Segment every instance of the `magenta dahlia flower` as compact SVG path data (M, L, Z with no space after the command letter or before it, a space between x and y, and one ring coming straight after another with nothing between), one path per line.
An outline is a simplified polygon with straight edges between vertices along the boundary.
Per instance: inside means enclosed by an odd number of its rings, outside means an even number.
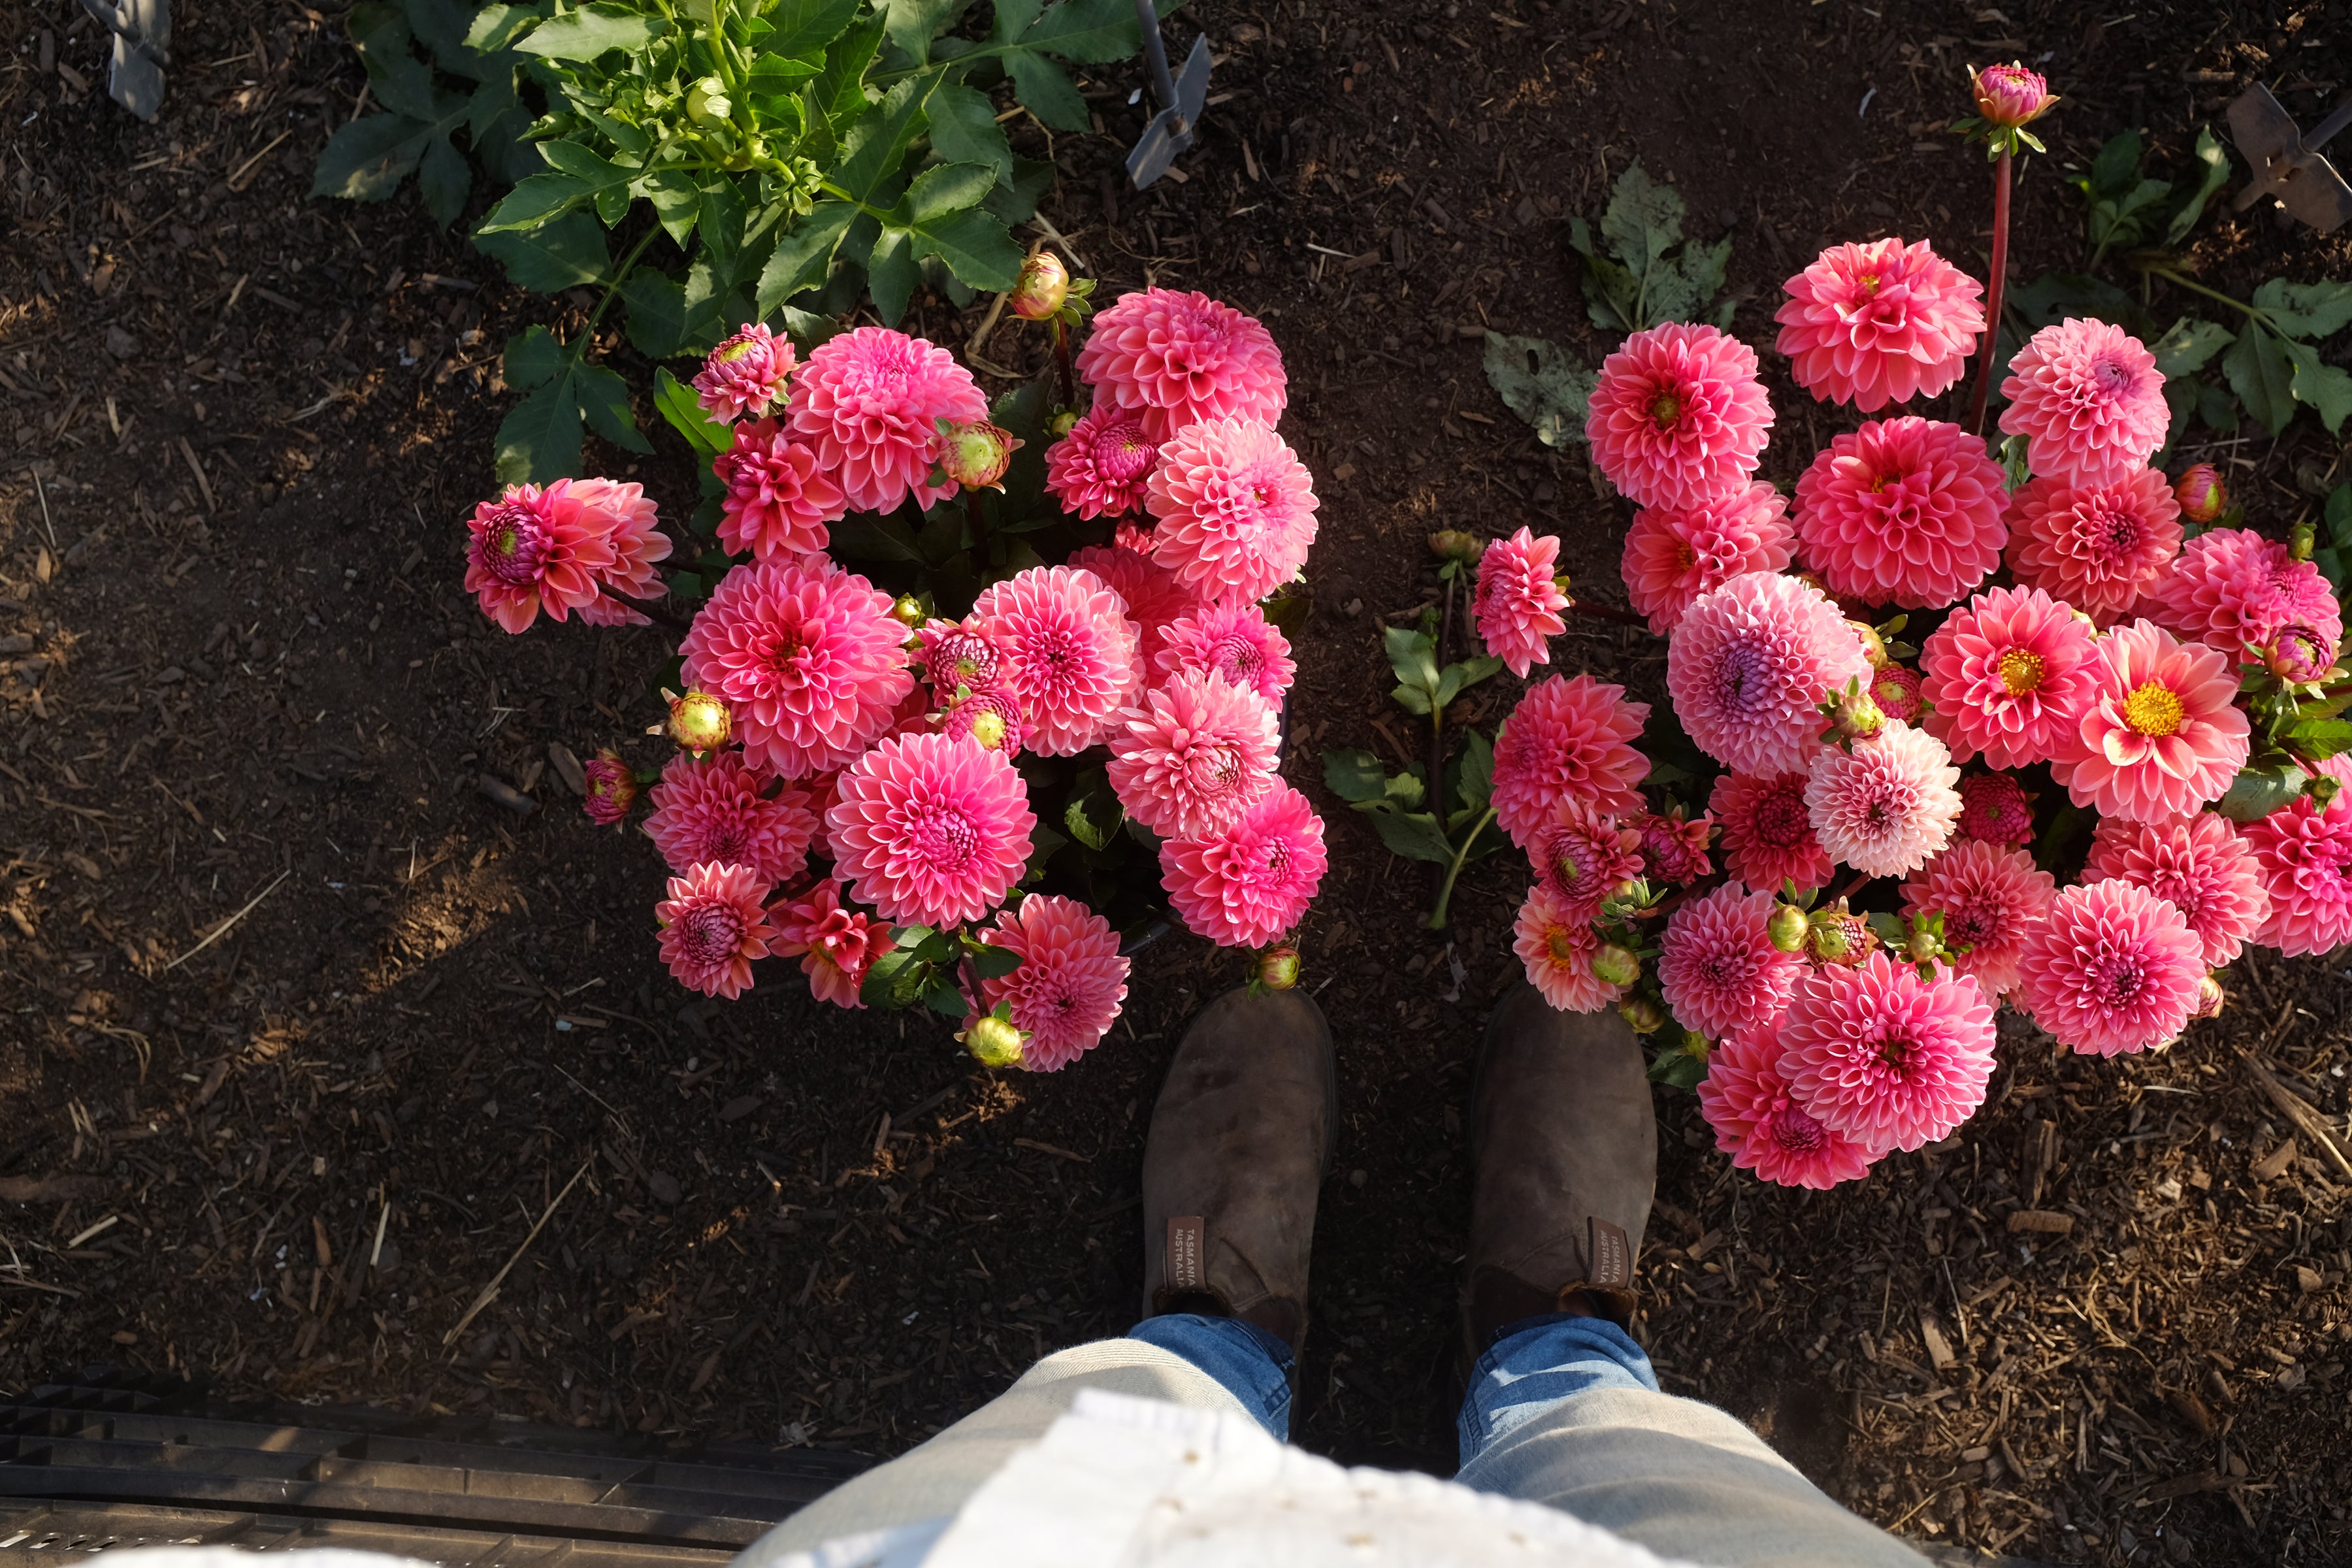
M1005 755L936 733L884 739L843 771L826 820L837 872L884 920L946 927L978 919L999 903L1026 867L1034 823L1022 778Z
M1727 1037L1709 1053L1707 1076L1696 1086L1701 1112L1717 1135L1718 1150L1732 1155L1734 1168L1753 1171L1759 1179L1783 1186L1823 1190L1863 1176L1882 1152L1829 1130L1799 1105L1782 1071L1784 1049L1778 1029L1765 1026Z
M993 641L981 632L951 621L932 618L919 629L920 656L927 680L943 703L960 689L984 690L997 686L1003 668L1003 656Z
M842 884L828 879L820 881L801 898L776 905L772 912L778 932L769 950L779 956L799 956L814 996L846 1009L863 1007L859 991L873 960L890 947L889 926L842 904Z
M1759 775L1801 770L1816 747L1822 722L1817 707L1826 697L1871 674L1859 637L1832 601L1799 577L1751 572L1731 579L1690 605L1668 646L1667 681L1676 717L1697 746L1733 771Z
M1913 966L1876 951L1857 966L1816 968L1797 984L1780 1020L1780 1068L1800 1107L1829 1130L1871 1148L1915 1150L1949 1135L1980 1106L1995 1061L1994 1008L1977 981L1939 967L1932 979L1923 979Z
M1687 507L1653 507L1637 512L1626 538L1620 571L1633 609L1648 616L1652 631L1664 635L1674 630L1692 601L1734 576L1751 572L1779 573L1791 563L1794 534L1787 515L1787 498L1769 483L1752 481Z
M1184 587L1174 573L1151 560L1148 554L1114 545L1097 545L1081 548L1066 557L1066 565L1094 573L1125 603L1129 618L1135 623L1147 673L1160 647L1165 629L1173 621L1199 611L1203 604Z
M617 826L625 820L640 791L635 772L616 751L604 747L581 765L585 785L583 814L597 826ZM725 857L702 857L706 858L730 858Z
M985 421L988 405L968 371L939 346L882 327L861 327L835 335L815 349L792 383L787 421L793 435L814 449L817 468L837 485L852 510L887 512L912 496L923 509L957 492L953 482L930 486L939 449L938 421Z
M685 752L673 756L649 794L654 809L643 826L673 871L682 873L699 861L719 862L745 867L758 875L768 888L796 881L803 872L817 824L804 791L786 784L769 795L767 783L732 752L714 753L698 761Z
M845 514L848 502L838 487L819 468L815 447L789 435L774 418L760 418L734 426L731 448L713 458L713 474L724 488L718 537L730 552L751 552L761 560L822 552L829 546L829 524Z
M1676 805L1664 816L1639 810L1621 817L1619 826L1636 834L1643 878L1654 884L1686 886L1710 876L1713 868L1706 851L1715 824L1705 813L1696 819L1685 819L1682 806Z
M2340 606L2332 589L2312 562L2296 560L2288 545L2242 529L2208 531L2190 541L2157 577L2138 604L2138 613L2184 638L2194 639L2232 655L2264 647L2290 626L2308 628L2333 645L2343 634Z
M586 506L573 491L573 480L559 479L543 489L531 485L508 486L498 501L478 503L470 521L465 588L475 595L484 613L509 633L521 633L542 612L557 622L594 603L600 595L599 580L618 566L607 516Z
M748 323L721 342L707 356L703 368L691 381L699 405L714 422L728 423L748 413L756 417L766 416L772 405L782 404L785 382L796 365L796 353L789 338L776 339L763 322Z
M1297 924L1311 902L1328 866L1322 822L1304 795L1279 779L1229 829L1201 838L1170 838L1160 848L1164 886L1187 928L1221 946L1265 947Z
M602 594L576 609L581 620L593 626L640 626L651 624L646 616L625 601L658 599L667 592L656 568L672 553L672 542L656 526L657 506L638 483L593 479L572 481L569 493L584 507L593 525L603 529L614 555L613 563L594 574Z
M2047 91L2046 79L2017 62L2007 65L1995 65L1979 71L1971 66L1972 91L1979 114L1993 127L2013 130L2033 121L2060 100Z
M1959 775L1941 741L1903 723L1889 721L1875 735L1853 742L1850 749L1823 747L1812 758L1805 795L1810 821L1827 853L1872 877L1901 875L1916 869L1942 850L1951 837L1961 803L1956 787Z
M1963 805L1956 825L1960 837L2007 847L2021 846L2032 837L2034 826L2032 800L2014 775L2007 773L1973 773L1962 779L1958 789Z
M2132 823L2117 817L2100 817L2083 877L2085 883L2119 879L2147 889L2177 908L2200 942L2205 967L2217 970L2231 963L2269 919L2270 902L2258 858L2229 820L2209 811L2159 824Z
M2021 961L2021 1000L2035 1022L2063 1045L2081 1054L2106 1056L2161 1047L2176 1038L2197 1009L2206 969L2201 942L2177 908L2145 888L2125 880L2110 879L2061 890L2029 941Z
M1255 604L1224 608L1207 605L1165 624L1153 659L1162 677L1191 673L1215 673L1234 686L1253 689L1270 705L1279 708L1297 674L1288 641Z
M1535 832L1528 847L1530 866L1537 879L1552 891L1563 909L1591 921L1607 896L1621 885L1642 875L1641 840L1638 832L1621 826L1615 818L1600 815L1574 795L1557 798L1547 819Z
M1203 294L1155 288L1126 294L1097 316L1090 336L1076 356L1076 373L1109 404L1142 414L1150 437L1161 441L1201 421L1235 417L1271 426L1279 420L1286 405L1286 380L1281 356L1271 335L1260 321Z
M1727 772L1717 776L1708 803L1727 870L1751 889L1773 893L1790 882L1801 891L1825 887L1833 876L1834 863L1813 832L1805 802L1806 775L1794 771L1761 777Z
M1566 630L1559 613L1570 602L1555 582L1559 540L1551 534L1537 538L1523 525L1514 535L1490 542L1479 562L1471 606L1476 628L1489 653L1501 659L1515 676L1524 678L1534 664L1549 662L1549 639Z
M1832 245L1783 287L1790 297L1775 315L1781 327L1775 347L1791 360L1792 377L1819 399L1850 403L1866 413L1917 396L1936 396L1959 381L1985 321L1980 284L1937 257L1926 240L1908 245L1892 237L1869 243Z
M1918 673L1906 666L1891 663L1876 668L1864 688L1884 717L1917 726L1924 705L1921 694L1922 679Z
M1620 491L1643 507L1693 507L1747 483L1756 468L1774 419L1751 349L1713 326L1670 322L1633 334L1605 360L1591 398L1585 432L1596 463Z
M1801 554L1833 595L1867 604L1942 608L1970 592L1999 565L2008 532L2002 515L2007 499L2002 468L1987 455L1983 442L1958 425L1906 416L1835 436L1800 479L1795 489Z
M1995 588L1984 591L1950 615L1926 640L1921 651L1922 697L1929 707L1923 726L1948 743L1956 758L1966 761L1980 753L1994 768L2023 767L2066 752L2095 689L2098 656L2091 630L2064 605L2039 588Z
M1204 837L1224 830L1273 785L1280 744L1275 710L1254 689L1234 687L1216 674L1178 675L1120 711L1109 739L1108 783L1128 816L1163 837Z
M1024 748L1028 733L1027 722L1018 701L1006 692L995 689L971 692L952 701L936 715L940 733L971 742L1013 757Z
M1015 909L1003 910L981 940L1019 956L1020 964L1007 975L983 977L982 1005L988 1010L1008 1002L1011 1023L1025 1033L1021 1066L1037 1072L1059 1071L1099 1042L1119 1015L1130 966L1108 921L1082 903L1057 895L1032 893Z
M1636 787L1650 769L1647 759L1635 747L1650 712L1648 704L1626 701L1623 689L1580 673L1572 678L1550 677L1529 687L1496 735L1492 797L1499 825L1515 844L1526 848L1557 801L1570 796L1605 816L1637 809L1642 802Z
M1593 1013L1621 998L1627 987L1604 982L1593 973L1593 961L1604 943L1590 924L1590 914L1579 916L1545 884L1532 887L1515 921L1514 951L1521 960L1528 978L1549 1006L1561 1012Z
M1260 599L1299 572L1316 538L1318 504L1310 472L1270 426L1241 419L1211 418L1188 426L1166 440L1147 486L1146 504L1154 518L1153 559L1175 574L1185 589L1204 602L1231 603Z
M1158 461L1159 445L1145 433L1145 416L1107 400L1097 403L1046 454L1046 485L1066 511L1083 519L1129 514L1142 509L1147 482Z
M739 565L722 578L680 644L685 680L727 702L749 762L793 780L836 768L888 729L913 684L902 649L906 628L890 615L892 597L818 556Z
M1998 425L2002 433L2027 437L2029 467L2034 473L2089 487L2112 484L2140 469L2164 443L2170 417L2154 356L2136 339L2110 322L2070 318L2037 331L2012 360L2000 391L2009 404Z
M1726 883L1701 899L1682 904L1669 918L1656 972L1661 991L1675 1017L1685 1027L1715 1039L1739 1030L1768 1026L1778 1019L1808 964L1800 954L1780 952L1771 942L1767 929L1777 902L1770 892L1746 892Z
M1095 574L1080 567L1032 567L982 589L965 624L993 641L1003 658L1000 685L1020 701L1030 728L1029 748L1044 755L1072 755L1099 742L1144 676L1138 635L1123 600Z
M680 984L707 995L733 999L752 984L751 962L767 954L777 931L768 922L761 902L768 888L754 870L740 866L703 862L667 880L666 898L656 905L655 915L661 927L658 946L664 962Z
M1941 913L1945 918L1945 943L1958 954L1948 961L1958 973L1976 978L1987 994L1997 998L2015 989L2019 982L2019 962L2035 926L2045 917L2057 890L2055 881L2023 851L1973 839L1957 839L1912 875L1902 887L1906 912Z
M2352 939L2352 789L2340 788L2323 808L2306 795L2242 827L2242 837L2255 857L2270 904L2269 915L2253 939L2291 957L2327 952ZM2340 754L2319 763L2322 772L2342 784L2352 783L2352 763Z
M2145 620L2116 627L2099 640L2092 698L2078 721L2074 745L2053 759L2053 776L2067 788L2074 804L2137 821L2157 821L2190 813L2226 793L2250 755L2250 727L2245 713L2233 705L2239 686L2229 656L2197 643L2179 643L2161 628Z
M2008 563L2020 586L2042 589L2105 624L2131 610L2142 594L2152 588L2181 546L2178 503L2158 471L2141 469L2104 484L2082 485L2061 479L2033 479L2014 494L2010 502Z

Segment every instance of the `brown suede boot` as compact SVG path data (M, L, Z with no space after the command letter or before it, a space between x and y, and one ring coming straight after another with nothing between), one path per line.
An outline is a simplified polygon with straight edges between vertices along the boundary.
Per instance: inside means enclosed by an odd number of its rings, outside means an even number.
M1327 1023L1312 1000L1296 990L1252 997L1238 988L1215 998L1196 1016L1181 1042L1153 1110L1144 1157L1142 1192L1146 1249L1144 1315L1188 1312L1242 1319L1287 1342L1297 1354L1307 1334L1308 1257L1320 1186L1328 1159L1336 1097L1333 1054Z
M1655 1186L1655 1121L1638 1037L1614 1011L1586 1015L1556 1012L1525 983L1507 994L1490 1019L1474 1081L1470 1134L1475 1198L1463 1303L1465 1342L1472 1363L1486 1352L1498 1330L1522 1318L1559 1311L1601 1316L1628 1328L1636 1301L1632 1277Z

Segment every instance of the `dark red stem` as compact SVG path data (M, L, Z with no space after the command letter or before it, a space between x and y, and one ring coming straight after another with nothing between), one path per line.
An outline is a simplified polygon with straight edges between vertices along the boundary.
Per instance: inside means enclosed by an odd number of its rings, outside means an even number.
M2006 150L1998 157L1994 179L1993 230L1987 295L1987 331L1971 411L1970 430L1982 437L2000 339L2004 294L2010 226L2011 156Z

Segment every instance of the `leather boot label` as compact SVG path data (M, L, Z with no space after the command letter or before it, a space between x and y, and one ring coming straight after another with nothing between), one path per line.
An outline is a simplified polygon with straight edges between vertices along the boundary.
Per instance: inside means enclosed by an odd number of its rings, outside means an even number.
M1628 1237L1622 1229L1605 1220L1593 1215L1591 1219L1590 1270L1586 1283L1594 1288L1621 1290L1630 1288L1632 1280L1632 1253Z
M1205 1226L1201 1216L1178 1216L1168 1220L1167 1250L1167 1287L1171 1292L1206 1289L1203 1262Z

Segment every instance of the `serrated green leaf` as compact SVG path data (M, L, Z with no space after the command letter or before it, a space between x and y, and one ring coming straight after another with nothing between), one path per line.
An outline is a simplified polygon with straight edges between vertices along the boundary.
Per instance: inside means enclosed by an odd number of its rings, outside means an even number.
M538 228L575 207L593 195L595 187L571 175L551 171L532 175L519 183L487 214L475 231L476 237Z
M2235 431L2240 421L2239 408L2234 396L2226 386L2200 381L2197 385L2197 411L2200 420L2213 430L2223 432Z
M2230 328L2199 319L2184 316L2150 346L2159 374L2168 379L2196 373L2233 340L2234 333Z
M2281 340L2257 324L2248 323L2222 360L2223 374L2249 416L2266 427L2273 437L2281 434L2293 417L2296 405L2292 394L2294 368Z
M1075 840L1088 849L1099 851L1105 848L1117 830L1117 822L1099 826L1092 820L1087 809L1090 796L1081 795L1070 800L1065 807L1063 824Z
M2240 824L2257 820L2288 805L2303 795L2309 778L2298 766L2284 765L2273 768L2242 770L2214 809Z
M1002 978L1014 972L1021 963L1020 954L1008 948L986 944L970 955L970 961L974 970L984 979Z
M1433 816L1424 813L1411 813L1384 809L1366 810L1384 846L1392 852L1408 858L1449 865L1454 856L1454 847Z
M625 380L607 366L582 364L573 372L573 394L590 427L604 439L630 452L649 453L651 448L636 424Z
M908 145L922 124L927 100L940 82L936 74L925 73L901 81L886 95L881 104L850 129L844 140L845 154L831 181L854 202L871 204L883 184L898 173Z
M2011 291L2011 301L2029 328L2038 330L2069 316L2094 319L2129 328L2134 309L2130 297L2110 283L2082 274L2050 272L2040 275Z
M1598 376L1556 345L1539 338L1506 335L1491 331L1486 334L1484 366L1487 381L1511 411L1532 427L1541 443L1557 448L1581 438L1590 400Z
M590 215L574 211L534 230L480 235L474 241L476 247L504 263L509 279L518 286L541 294L555 294L570 287L604 282L611 271L603 227Z
M635 56L645 52L653 40L668 31L667 22L608 0L600 0L541 23L510 46L522 52L546 58L587 62L616 48Z
M2113 197L2120 195L2130 187L2142 153L2142 140L2137 131L2128 129L2107 140L2093 162L2087 180L2088 192L2096 196Z
M928 1009L950 1018L961 1019L970 1012L969 1004L959 986L950 978L941 978L934 981L923 994L922 1002Z
M1687 210L1681 197L1670 187L1653 181L1636 161L1616 182L1610 203L1600 224L1600 232L1610 251L1637 279L1643 278L1682 237L1682 222Z
M1360 749L1334 749L1324 752L1324 777L1327 787L1342 799L1354 804L1385 798L1386 773L1374 753Z
M2315 284L2298 284L2273 278L2261 285L2253 294L2252 302L2265 312L2284 333L2316 342L2352 323L2352 281L2325 281Z
M483 5L475 15L463 39L467 47L481 53L495 53L512 47L519 37L543 19L537 5L493 3Z
M1042 5L1042 0L992 0L990 43L1000 44L1013 44L1035 19Z
M859 992L860 1002L868 1007L897 1008L911 1005L930 984L930 968L907 949L891 949L876 957L869 965Z
M1062 68L1040 52L1025 48L1013 48L1001 58L1013 83L1017 100L1042 123L1055 131L1084 134L1090 130L1090 118L1085 100Z
M968 0L883 0L878 7L886 17L890 41L906 54L912 67L921 67L929 61L931 42L965 7Z
M978 205L994 181L994 170L986 163L938 163L923 170L910 184L902 205L913 223L918 225Z
M446 229L462 214L472 179L471 166L445 134L427 139L418 171L419 194L429 214Z
M1494 766L1494 747L1479 731L1468 730L1464 735L1464 752L1459 773L1456 791L1462 808L1471 812L1483 812L1491 800Z
M915 258L912 236L904 227L885 227L876 241L866 264L867 288L876 313L886 326L894 326L903 316L921 275Z
M1140 52L1141 41L1136 8L1130 0L1063 0L1045 10L1020 37L1024 45L1076 63L1105 63L1128 60Z
M364 202L383 201L392 195L403 179L418 167L426 146L437 136L446 139L446 127L395 114L376 114L353 121L334 132L323 149L314 174L310 194Z
M503 483L542 483L574 473L578 468L582 437L580 410L572 396L570 375L559 375L526 396L502 421L495 437L495 468L498 479Z
M2209 127L2200 127L2194 150L2199 164L2194 185L2185 181L2173 187L2181 203L2169 220L2161 244L2168 248L2179 246L2199 221L2210 199L2230 179L2231 166L2222 145Z
M971 208L917 222L913 229L917 255L935 257L946 264L955 278L974 289L1008 290L1017 280L1024 254L1000 218L981 208Z
M762 268L756 289L754 315L763 319L803 290L822 283L834 255L852 222L859 216L856 207L845 202L822 202L781 238Z
M909 529L898 516L880 517L871 513L853 512L830 526L832 552L857 559L922 564L923 557Z
M1012 173L1013 156L1002 126L996 121L992 104L986 95L967 85L943 85L934 91L927 109L927 125L934 152L950 164L976 164L987 166L1000 179Z
M1650 1080L1673 1088L1694 1089L1706 1078L1708 1063L1705 1055L1695 1055L1677 1045L1661 1051L1653 1060L1646 1073Z
M2327 497L2324 506L2324 520L2327 523L2334 541L2340 547L2352 548L2352 483L2339 484Z
M1056 168L1051 161L1027 158L1015 154L1010 176L1001 179L983 203L983 208L1009 228L1033 219L1043 198L1052 188Z
M2329 718L2303 719L2287 733L2292 749L2299 755L2315 763L2352 748L2352 721Z
M775 0L762 14L773 29L760 46L764 54L799 58L812 56L839 37L855 19L860 0Z
M701 203L700 194L688 173L675 169L662 169L640 177L635 188L651 202L657 220L673 242L683 248L699 216Z
M543 325L533 325L508 342L502 354L502 374L509 388L525 393L547 384L562 372L568 356L564 348Z
M2352 416L2352 374L2321 360L2317 348L2288 338L2279 342L2294 370L2290 391L2296 400L2313 408L2331 434L2339 433L2347 416Z
M437 119L431 68L409 51L412 37L405 12L393 5L362 0L349 12L345 26L355 49L360 55L376 100L394 113L429 122Z
M824 70L803 93L815 122L829 126L867 108L864 78L885 36L887 21L878 12L852 26L827 48Z

